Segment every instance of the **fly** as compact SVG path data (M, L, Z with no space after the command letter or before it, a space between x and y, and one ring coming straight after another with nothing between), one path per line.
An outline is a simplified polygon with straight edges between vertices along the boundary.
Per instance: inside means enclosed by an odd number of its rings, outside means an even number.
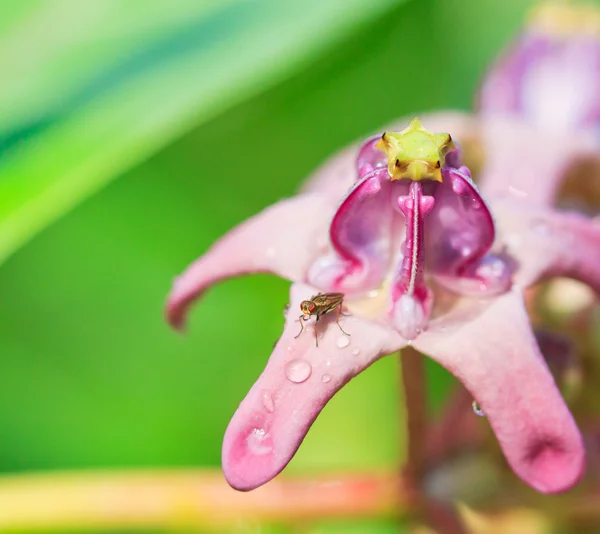
M318 346L318 340L316 324L322 316L334 311L336 312L336 323L340 329L346 336L351 336L344 331L339 322L339 317L342 310L344 295L343 293L320 293L311 297L311 300L305 300L300 303L300 307L302 314L298 317L302 328L296 338L300 336L304 328L303 321L308 321L313 314L316 318L315 325L315 340L317 348Z

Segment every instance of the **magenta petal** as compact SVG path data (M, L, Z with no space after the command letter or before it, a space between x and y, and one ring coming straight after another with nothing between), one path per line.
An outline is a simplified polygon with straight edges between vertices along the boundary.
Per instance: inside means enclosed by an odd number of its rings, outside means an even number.
M551 376L540 352L529 322L521 293L512 291L489 301L479 301L481 308L473 320L424 332L415 342L416 347L436 360L459 378L476 399L488 418L507 459L515 473L531 486L543 493L554 493L566 490L578 482L585 469L585 453L580 433Z
M359 317L351 316L340 318L340 322L350 337L346 337L335 323L335 316L326 316L318 323L319 347L315 345L313 321L306 323L303 333L296 339L300 326L298 320L299 302L318 292L314 287L295 283L291 289L291 306L283 333L263 372L240 405L228 426L224 439L222 457L224 474L230 485L239 490L253 489L269 481L281 471L291 459L317 416L329 400L342 386L377 359L402 347L405 343L393 330Z
M391 206L391 185L388 180L387 167L378 171L374 171L355 184L341 203L330 224L330 240L335 252L334 257L322 258L310 270L309 279L314 285L336 291L348 292L370 290L380 285L389 265L392 248L391 240L392 224L395 212Z
M489 295L505 291L510 286L510 273L507 265L495 258L486 257L495 239L495 227L490 211L471 179L467 167L458 169L448 168L443 170L444 183L438 185L434 194L436 203L426 222L426 255L428 266L439 283L456 292L475 295L484 294Z
M279 202L236 227L218 241L203 255L188 267L185 272L176 279L167 300L166 313L169 322L176 328L183 327L187 309L192 302L201 296L202 292L210 286L221 280L247 273L268 272L293 280L301 280L305 278L308 265L313 261L321 240L326 236L327 226L333 209L320 196L313 194L305 194L292 199Z
M522 287L526 287L544 278L559 276L569 277L587 284L600 294L600 227L585 216L575 213L566 213L540 207L530 206L527 202L497 201L494 205L494 210L497 215L499 236L506 247L506 252L518 262L514 280Z
M356 165L358 173L358 177L362 178L367 174L380 167L384 167L387 168L387 157L384 152L375 147L375 146L382 136L374 136L365 141L360 148L358 154Z

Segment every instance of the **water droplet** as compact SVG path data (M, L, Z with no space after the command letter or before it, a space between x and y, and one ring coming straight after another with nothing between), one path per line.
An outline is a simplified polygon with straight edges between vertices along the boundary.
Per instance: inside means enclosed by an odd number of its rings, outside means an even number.
M480 417L485 417L485 413L484 412L479 405L477 401L474 400L472 404L472 407L475 414Z
M507 246L511 249L517 248L521 245L522 241L522 235L517 233L512 233L514 234L510 234L505 237L505 242Z
M268 391L264 391L263 394L262 399L263 405L266 410L271 413L274 411L275 405L274 407L274 402L271 393Z
M350 339L346 336L341 336L336 340L336 344L338 348L343 348L347 347L350 343Z
M533 231L539 235L540 235L544 236L548 234L550 229L547 222L543 220L539 219L532 221L531 227Z
M527 192L519 189L511 185L508 186L508 191L514 196L519 198L523 198L527 197Z
M307 380L311 374L312 370L311 365L307 361L300 359L294 359L287 363L285 367L285 374L289 380L295 383L301 383Z
M327 383L331 380L331 376L327 374L324 374L321 379L323 383Z
M327 359L325 363L325 364L327 367L331 366L331 359Z
M253 455L264 455L272 452L273 446L271 437L264 429L254 428L246 439L248 448Z
M374 298L378 297L379 293L379 290L375 289L376 290L371 290L367 292L367 296L370 298Z
M354 355L358 355L360 351L358 348L354 348L353 350L352 348L352 354Z
M319 237L316 242L316 245L318 249L323 249L327 247L328 243L328 241L326 237Z

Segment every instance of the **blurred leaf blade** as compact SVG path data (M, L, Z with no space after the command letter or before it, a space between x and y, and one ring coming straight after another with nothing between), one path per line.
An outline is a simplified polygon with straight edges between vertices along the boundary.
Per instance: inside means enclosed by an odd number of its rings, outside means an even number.
M361 0L293 2L231 0L205 3L174 2L180 9L161 24L166 0L159 1L163 9L156 9L136 23L128 10L141 10L141 3L109 1L102 14L92 18L80 33L44 44L56 47L56 59L50 50L39 51L40 71L34 76L20 75L6 47L27 41L27 34L48 23L45 17L58 15L48 6L57 6L66 13L74 0L29 3L30 14L20 12L12 18L20 27L0 40L0 61L12 76L6 86L0 93L0 180L0 261L4 260L31 237L128 168L141 161L189 129L213 117L289 75L333 43L348 35L353 28L384 13L402 0ZM73 41L81 46L99 41L107 46L104 51L95 47L92 56L98 69L83 68L84 54L71 54ZM124 9L131 19L131 25L107 32L112 8L114 16ZM26 74L35 72L35 60L23 64ZM115 45L114 40L127 43L127 49ZM130 40L124 39L127 31L136 33ZM202 9L193 9L193 4L202 4Z

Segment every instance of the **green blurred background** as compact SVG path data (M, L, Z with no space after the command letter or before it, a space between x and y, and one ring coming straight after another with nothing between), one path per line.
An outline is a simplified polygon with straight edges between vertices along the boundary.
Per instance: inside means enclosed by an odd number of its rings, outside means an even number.
M304 178L332 152L402 115L433 109L470 109L478 81L489 62L517 30L531 1L413 0L194 1L180 0L25 0L0 4L0 256L5 260L0 269L0 464L3 472L142 466L219 466L221 439L230 416L260 372L282 327L288 282L261 275L227 282L212 290L194 310L185 337L172 332L163 321L162 307L173 277L229 228L281 198L292 195ZM343 389L320 416L287 472L316 472L396 465L402 458L404 446L396 361L387 357ZM433 406L440 406L453 382L444 371L429 363ZM390 532L391 523L359 525L317 525L310 532Z

